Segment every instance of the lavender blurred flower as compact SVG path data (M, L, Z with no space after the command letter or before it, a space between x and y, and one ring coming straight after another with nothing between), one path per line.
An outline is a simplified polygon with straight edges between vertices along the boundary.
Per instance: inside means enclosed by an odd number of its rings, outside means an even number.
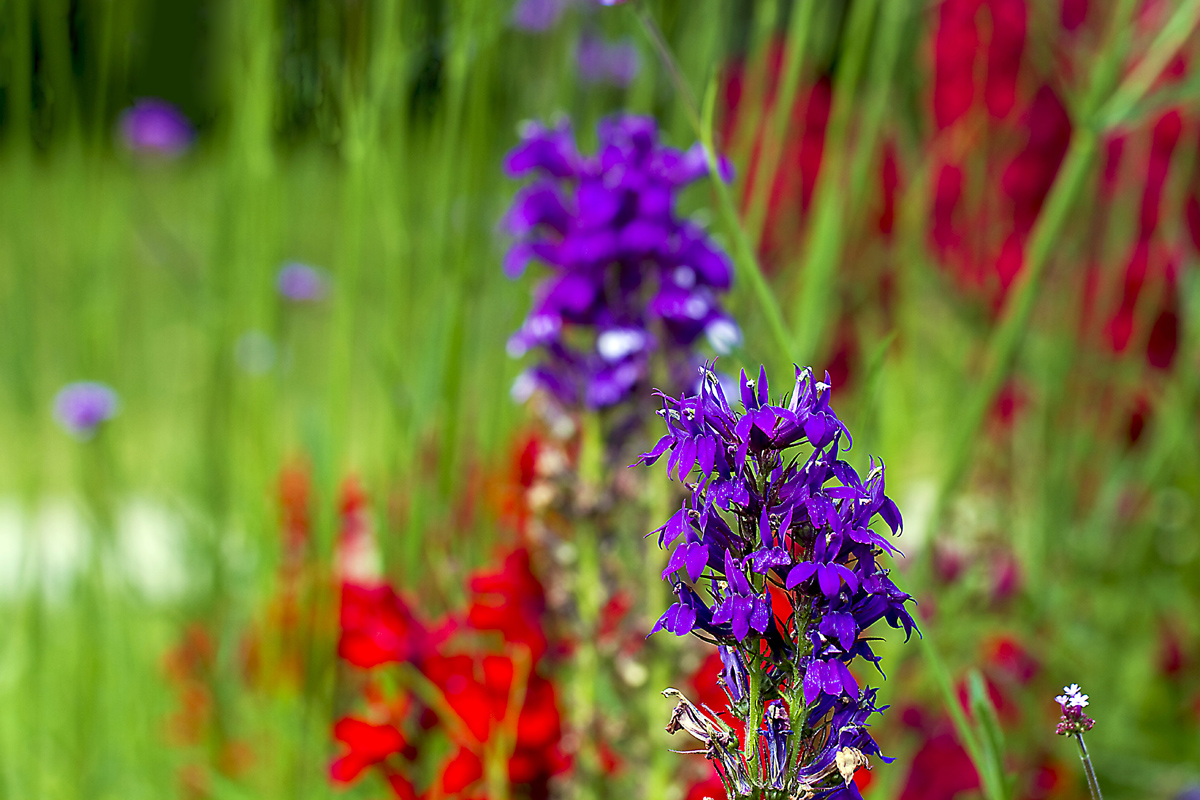
M558 23L570 0L519 0L512 9L511 20L513 26L524 31L534 33L544 32L554 27Z
M610 43L598 36L586 34L580 38L576 52L576 62L581 79L587 83L608 83L623 88L628 86L636 77L640 68L640 60L638 52L632 41L627 38Z
M741 339L736 325L719 303L733 280L730 260L695 222L679 219L674 210L677 191L708 173L706 157L698 145L684 152L660 144L656 122L650 117L618 116L603 120L598 127L599 152L593 156L580 155L565 121L551 128L528 122L521 131L521 143L508 154L505 167L510 176L532 175L534 180L517 194L505 222L515 240L504 259L504 270L510 278L520 277L531 260L548 265L551 275L536 287L534 304L521 329L510 338L507 349L514 358L538 348L544 357L518 381L523 393L539 387L567 406L606 407L625 400L648 375L652 354L663 352L674 386L688 386L699 362L694 346L705 334L718 347Z
M174 105L158 99L149 98L139 100L131 107L122 112L119 122L120 134L127 148L136 153L175 157L187 150L194 140L194 130L189 120Z
M105 384L97 382L75 382L67 385L58 392L54 400L53 413L56 420L66 431L77 439L84 440L91 438L101 424L116 415L118 407L118 397L114 390Z
M742 373L736 389L742 411L733 409L710 363L703 368L699 392L677 398L661 394L667 434L638 460L649 466L668 453L667 470L691 491L679 510L656 531L661 547L673 549L662 578L670 582L679 600L664 613L651 632L690 633L718 646L724 667L722 679L729 702L728 716L755 726L759 746L748 745L732 770L727 752L713 761L730 797L762 796L858 798L851 778L881 752L867 730L867 720L878 711L875 689L861 688L848 665L858 657L879 666L864 631L881 619L911 635L916 626L905 605L912 599L893 584L879 557L896 551L890 540L870 527L877 516L894 536L903 528L899 509L885 494L883 465L872 460L865 480L839 454L850 433L831 408L829 376L817 382L811 370L796 369L791 394L772 405L764 368L755 381ZM741 775L760 776L753 787L744 785ZM792 451L802 445L810 449L807 458Z
M278 291L283 298L293 302L318 302L326 296L328 289L328 281L323 271L315 267L297 262L288 262L282 266L278 273L276 282Z

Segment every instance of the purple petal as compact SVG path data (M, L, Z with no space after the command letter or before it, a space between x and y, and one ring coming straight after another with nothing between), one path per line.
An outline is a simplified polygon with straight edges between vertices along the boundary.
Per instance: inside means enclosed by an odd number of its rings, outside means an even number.
M786 588L790 590L812 577L815 573L817 569L816 565L808 561L804 561L799 563L791 569L786 580Z

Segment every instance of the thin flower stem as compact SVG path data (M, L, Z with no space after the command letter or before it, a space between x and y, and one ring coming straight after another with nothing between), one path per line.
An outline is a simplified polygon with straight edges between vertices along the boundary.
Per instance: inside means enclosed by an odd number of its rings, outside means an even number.
M640 5L633 10L645 33L655 49L677 91L688 118L704 148L717 197L719 214L728 234L732 240L732 257L740 279L749 283L760 306L777 349L777 357L786 363L793 360L792 339L786 327L780 307L756 257L754 247L743 222L739 217L729 189L721 178L714 142L712 123L715 105L716 76L709 83L702 112L698 110L696 99L659 27L648 10Z
M699 133L701 124L697 99L686 79L663 34L649 10L639 4L635 9L635 13L664 66L673 85L678 93L690 122L695 130Z
M1102 800L1102 796L1093 766L1081 732L1076 731L1075 735L1076 741L1080 752L1080 756L1088 784L1090 793L1093 800Z

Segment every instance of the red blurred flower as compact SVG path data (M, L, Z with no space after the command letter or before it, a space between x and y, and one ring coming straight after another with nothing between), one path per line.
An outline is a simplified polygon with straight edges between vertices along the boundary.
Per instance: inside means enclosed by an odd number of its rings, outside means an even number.
M985 103L992 117L1002 119L1008 115L1016 102L1016 86L1026 35L1026 8L1024 0L990 0L992 27L987 56L988 66L985 87Z
M333 728L334 738L347 746L348 751L336 759L329 768L333 781L340 783L350 783L368 768L383 763L392 756L402 753L408 746L401 732L391 724L375 725L350 717L345 717L338 721Z
M1149 266L1150 248L1147 241L1143 240L1136 244L1125 272L1120 303L1105 329L1109 344L1114 353L1120 353L1125 350L1132 336L1134 318L1137 302L1147 277Z
M890 240L894 230L896 194L899 183L899 179L895 148L893 143L889 142L884 146L880 167L880 184L882 203L878 224L879 231L886 239Z
M1038 90L1022 118L1028 136L1026 144L1004 171L1001 182L1003 190L1012 203L1013 230L1023 237L1030 232L1054 180L1070 141L1072 128L1069 115L1055 92L1045 84Z
M957 248L961 243L962 237L955 220L954 213L962 195L963 183L963 172L960 166L953 164L944 164L939 170L932 207L932 225L931 236L940 255L945 258L947 251Z
M341 658L361 668L371 668L385 663L417 660L433 646L434 640L430 633L414 616L406 603L388 585L369 587L344 582L342 588L338 653Z
M946 129L967 113L974 101L975 83L975 66L979 45L979 38L975 17L980 5L980 0L945 0L940 4L938 23L934 46L935 73L934 78L933 101L935 121L939 129Z
M1157 228L1159 220L1162 191L1168 174L1172 156L1182 130L1182 118L1178 110L1171 110L1160 116L1154 127L1139 221L1139 239L1143 241L1148 240Z
M1072 32L1079 28L1086 20L1089 5L1088 0L1062 0L1060 15L1060 23L1066 31Z
M909 772L900 795L900 800L952 800L961 793L978 789L980 785L978 775L970 758L952 733L943 732L927 738L913 758Z
M1146 358L1150 366L1162 370L1169 370L1172 366L1178 349L1179 339L1179 318L1178 297L1172 270L1164 289L1162 302L1151 328L1147 343Z
M467 615L468 624L479 630L500 632L506 642L519 643L528 647L535 665L541 658L547 649L547 639L541 622L545 609L545 598L543 586L531 570L529 552L523 548L518 548L507 555L500 570L475 572L468 582L473 596Z
M1040 666L1037 661L1014 637L1007 635L1000 635L989 642L985 647L985 652L988 663L1010 679L1021 685L1025 685L1036 676Z

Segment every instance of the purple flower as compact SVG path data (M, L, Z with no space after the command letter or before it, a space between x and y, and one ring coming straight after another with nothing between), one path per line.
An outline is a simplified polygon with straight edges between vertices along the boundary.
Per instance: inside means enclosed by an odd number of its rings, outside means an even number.
M741 341L739 329L719 303L732 281L731 262L698 225L675 215L675 196L682 187L708 174L703 150L680 151L661 145L653 118L619 115L602 121L597 129L601 147L592 157L578 153L570 127L564 122L551 127L529 122L521 131L521 143L509 153L504 167L511 176L533 179L517 195L504 223L515 239L503 262L507 276L518 278L532 260L544 264L550 273L535 288L533 307L521 328L509 339L508 352L516 358L540 350L541 359L518 380L523 393L536 385L569 406L607 407L625 400L645 381L653 354L664 353L673 384L686 387L700 359L695 349L704 336L720 351Z
M54 417L63 428L74 437L83 440L91 438L102 423L110 419L118 412L118 398L114 390L105 384L97 382L76 382L67 385L60 390L55 397L53 408Z
M611 43L598 36L586 34L580 38L576 51L576 62L580 77L585 83L607 83L623 88L631 84L636 77L640 68L640 59L637 49L628 37Z
M288 262L281 267L278 273L276 282L278 291L282 297L290 301L299 303L320 301L326 296L328 289L328 281L323 270L298 262Z
M120 114L119 129L125 145L133 152L173 157L180 155L190 147L194 139L194 130L189 120L174 106L162 100L150 98L140 100Z
M519 0L512 9L511 18L512 25L521 30L534 33L544 32L552 28L557 24L563 13L569 0Z
M850 779L879 752L864 723L876 711L874 690L862 688L848 667L858 657L879 667L865 632L880 619L910 635L916 629L906 605L912 598L894 585L879 559L897 552L889 539L902 529L901 513L885 493L884 466L871 459L865 478L840 457L850 444L849 432L830 406L829 376L818 382L810 369L796 369L790 394L772 402L764 368L754 380L743 374L733 390L741 408L735 409L711 364L706 364L696 394L661 395L667 433L639 461L650 466L666 455L668 476L681 480L690 492L678 511L656 531L661 546L673 549L664 574L679 598L653 629L695 635L720 647L730 715L747 719L747 685L760 686L763 726L758 731L760 768L745 764L758 785L731 795L856 796ZM705 586L713 601L710 609L695 589Z

